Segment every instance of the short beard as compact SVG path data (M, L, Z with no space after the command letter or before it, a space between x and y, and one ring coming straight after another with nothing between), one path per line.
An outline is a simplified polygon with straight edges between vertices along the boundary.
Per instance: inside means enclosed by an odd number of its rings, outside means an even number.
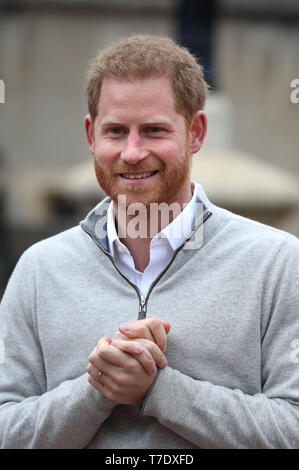
M117 204L118 196L122 195L126 197L126 207L135 202L139 202L144 204L148 210L151 203L159 204L163 202L170 204L176 201L176 197L186 180L190 178L191 160L188 143L186 141L183 158L179 159L176 163L175 167L168 169L163 162L160 162L160 168L158 168L159 173L160 183L156 189L154 186L153 190L149 191L142 186L133 186L124 190L118 183L119 173L141 172L150 170L142 162L136 165L124 165L119 169L115 167L107 171L101 166L95 158L94 163L95 172L98 183L105 193Z

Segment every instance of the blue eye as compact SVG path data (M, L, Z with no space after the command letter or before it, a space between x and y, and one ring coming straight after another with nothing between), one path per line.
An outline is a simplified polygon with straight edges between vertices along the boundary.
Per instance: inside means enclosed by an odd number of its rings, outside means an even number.
M121 134L122 130L122 128L118 127L113 127L112 129L111 127L111 132L114 134Z
M153 134L162 132L163 129L161 127L155 126L150 126L146 128L145 131L147 133Z

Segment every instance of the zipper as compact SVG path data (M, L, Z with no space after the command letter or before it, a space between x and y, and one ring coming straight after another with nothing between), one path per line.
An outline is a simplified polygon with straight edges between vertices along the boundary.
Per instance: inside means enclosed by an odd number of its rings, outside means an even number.
M199 227L212 215L212 212L208 211L201 221L197 225L186 239L174 252L173 256L169 262L159 275L150 286L146 295L147 296L142 296L138 287L129 280L122 272L115 263L113 258L110 252L106 251L97 241L92 234L86 228L81 225L81 227L93 240L96 244L101 250L111 261L113 265L122 277L133 287L137 294L139 299L139 305L138 320L146 318L147 308L148 299L153 289L171 265L176 257L178 253L192 236Z
M140 300L139 311L138 319L145 318L146 316L147 306L146 301L146 297L144 296L140 296Z

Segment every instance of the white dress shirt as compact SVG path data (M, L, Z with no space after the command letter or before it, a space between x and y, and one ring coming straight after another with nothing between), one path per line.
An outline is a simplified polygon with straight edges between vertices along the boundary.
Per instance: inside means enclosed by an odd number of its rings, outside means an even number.
M184 241L186 237L191 231L193 227L195 215L198 187L198 183L192 182L191 185L193 192L192 198L177 217L151 240L150 247L150 261L143 273L135 269L134 261L129 250L120 240L117 233L115 225L114 206L113 201L109 204L107 215L107 231L109 250L113 257L118 268L124 273L126 277L140 289L141 295L145 296L151 284L169 262L174 252Z

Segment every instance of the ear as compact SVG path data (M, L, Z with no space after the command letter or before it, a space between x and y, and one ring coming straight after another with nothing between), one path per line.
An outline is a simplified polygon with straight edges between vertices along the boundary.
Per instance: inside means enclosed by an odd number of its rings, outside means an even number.
M206 135L207 129L207 117L203 110L198 110L194 115L191 122L189 130L189 151L191 155L199 151L204 141Z
M87 139L90 151L93 156L94 154L95 149L94 138L94 123L92 120L90 114L86 115L84 119L85 129Z

